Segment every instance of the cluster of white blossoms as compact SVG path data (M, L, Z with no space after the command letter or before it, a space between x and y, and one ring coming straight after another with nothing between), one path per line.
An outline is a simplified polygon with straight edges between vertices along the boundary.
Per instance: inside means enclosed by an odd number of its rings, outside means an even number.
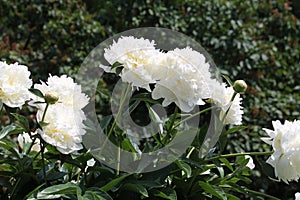
M261 139L268 144L272 145L274 152L268 159L267 163L274 167L275 174L279 179L284 181L284 182L288 183L288 181L298 180L300 176L300 121L296 120L292 122L286 120L283 125L279 120L272 122L274 130L264 129L269 136Z
M30 77L30 73L27 68L27 67L23 65L19 65L18 63L10 64L5 63L7 62L0 62L0 104L4 103L5 104L10 107L21 107L25 102L25 101L30 99L30 93L28 89L32 86L32 80L28 77Z
M38 122L43 122L47 124L42 130L38 129L38 132L46 142L56 147L62 154L68 154L82 149L82 137L85 133L85 127L83 122L86 118L84 113L82 110L88 103L89 99L81 90L81 86L75 83L72 78L63 75L59 77L50 75L47 81L47 83L41 82L41 84L35 84L34 88L39 90L45 95L58 101L49 104L44 117L46 106L45 104L35 103L43 101L43 99L37 96L32 96L33 102L32 104L38 108L37 117Z
M110 65L117 63L121 64L122 70L119 74L123 82L131 83L132 87L147 89L151 94L153 99L158 99L163 98L163 106L167 106L173 102L184 112L189 112L193 110L196 105L205 105L205 100L210 99L221 109L221 119L226 114L224 121L225 124L241 124L243 111L241 105L242 98L237 94L235 99L231 101L234 91L232 87L228 87L224 84L219 83L217 80L212 78L210 70L210 65L206 60L205 56L189 47L181 49L177 48L171 51L165 53L155 48L155 42L142 38L135 38L131 36L127 37L121 37L105 50L104 56ZM116 73L116 69L101 65L105 72Z

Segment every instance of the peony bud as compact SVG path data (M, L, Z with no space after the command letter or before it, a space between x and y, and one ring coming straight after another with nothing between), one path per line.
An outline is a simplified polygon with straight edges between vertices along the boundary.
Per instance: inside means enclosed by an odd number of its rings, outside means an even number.
M236 80L233 85L234 91L237 93L244 94L247 89L247 85L245 81L243 80Z
M59 98L57 94L58 93L52 92L45 94L44 98L45 98L46 103L51 104L55 104L58 100Z

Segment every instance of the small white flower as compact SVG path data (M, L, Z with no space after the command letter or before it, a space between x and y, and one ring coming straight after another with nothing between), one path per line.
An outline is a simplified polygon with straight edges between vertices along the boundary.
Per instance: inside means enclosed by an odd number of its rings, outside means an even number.
M286 121L282 124L278 120L272 122L274 129L275 130L263 129L270 136L265 138L261 139L268 144L272 145L274 152L267 161L270 165L274 167L275 174L279 179L284 181L284 182L288 183L288 181L298 180L300 176L300 121L296 120L292 122Z
M245 158L248 159L249 159L249 160L246 166L250 169L251 169L251 170L255 168L255 163L254 165L253 158L249 155L245 155Z
M91 159L87 161L87 166L86 166L84 171L86 172L89 167L93 167L94 166L96 162L94 158Z
M28 77L30 77L30 73L27 68L26 66L16 63L8 65L6 62L0 62L0 101L10 107L20 107L24 104L27 99L28 101L30 97L30 93L28 89L30 88L32 84L32 80Z
M21 133L23 134L19 134L17 140L18 138L18 143L21 149L23 149L24 145L25 144L30 143L30 145L33 141L28 133ZM32 146L32 150L38 152L40 151L40 140L37 138L36 137L34 145ZM31 134L34 135L37 133L35 132L33 133Z
M96 162L94 158L91 159L87 161L87 166L89 167L93 167L94 166Z
M295 194L295 200L300 200L300 193L298 192L296 193Z

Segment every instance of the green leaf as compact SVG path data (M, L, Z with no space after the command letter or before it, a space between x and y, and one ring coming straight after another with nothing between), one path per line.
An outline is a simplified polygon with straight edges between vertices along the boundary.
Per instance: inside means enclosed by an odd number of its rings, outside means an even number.
M220 158L219 160L224 164L226 164L224 165L232 171L233 171L233 168L229 161L225 158Z
M9 125L5 127L0 131L0 140L10 134L13 134L18 133L18 132L23 130L24 129L19 129L12 125ZM17 132L16 130L17 128Z
M37 199L53 199L63 197L67 194L76 194L81 193L81 190L79 186L72 183L65 183L67 184L62 184L51 186L43 190L37 194Z
M36 200L37 196L38 189L39 191L40 189L41 188L46 184L44 183L40 185L33 190L28 194L26 195L24 199L31 200Z
M134 147L131 143L129 139L128 138L124 138L122 141L121 145L122 147L122 149L136 153L137 153L137 152Z
M100 190L94 191L88 190L88 192L87 190L83 196L84 200L114 200L105 192Z
M163 198L164 199L173 200L177 200L177 195L175 191L176 190L174 190L171 188L163 188L160 190L156 190L155 188L154 192L154 196Z
M140 194L144 197L149 197L147 189L143 186L139 184L129 183L127 183L123 185L121 189L122 190L130 191L135 192Z
M248 127L246 126L236 126L230 129L225 132L226 134L230 134L244 129Z
M39 123L40 127L43 128L49 125L50 124L42 121L40 122Z
M39 90L34 88L30 88L29 91L35 95L41 98L45 98L44 97L43 93Z
M17 143L16 143L11 140L7 140L9 139L2 138L2 140L0 142L0 146L12 153L15 157L19 158L21 156L19 156Z
M122 64L118 62L115 62L111 67L111 69L115 69L116 70L116 74L118 75L122 72L123 68L124 68Z
M230 76L228 76L224 74L222 76L227 82L231 87L233 84L232 80L228 77Z
M122 64L118 62L116 62L110 67L113 69L118 67L122 67Z
M21 127L24 128L25 133L26 132L30 132L29 123L27 118L21 115L14 113L10 114L17 120L16 124Z
M235 196L230 194L226 194L226 195L228 199L229 200L239 200L241 199Z
M115 186L122 181L122 180L131 175L132 174L126 174L124 175L119 177L112 180L108 183L100 188L102 190L106 192L113 188Z
M191 168L190 165L185 162L181 160L176 160L176 163L180 169L182 169L185 173L188 179L190 176L191 178L192 170Z
M14 177L12 176L16 174L15 173L7 171L0 171L0 176L3 177ZM1 168L2 170L2 167Z
M112 118L112 115L107 115L109 116L105 116L102 120L101 118L100 125L100 127L103 129L107 128L107 127L109 124Z
M161 102L158 100L153 100L151 96L151 93L137 93L139 94L135 94L132 98L130 98L131 103L133 101L137 101L148 102L154 104L158 104Z
M47 175L46 179L49 181L56 180L61 178L68 174L69 173L61 172L49 172Z
M227 200L226 194L224 192L221 188L214 186L213 186L208 183L201 181L198 182L198 183L203 190L208 193L218 198L223 200Z

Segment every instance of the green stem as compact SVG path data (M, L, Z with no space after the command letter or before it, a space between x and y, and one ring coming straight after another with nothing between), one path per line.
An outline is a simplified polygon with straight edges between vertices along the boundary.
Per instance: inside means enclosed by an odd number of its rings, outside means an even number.
M185 122L195 117L208 111L211 110L217 106L213 106L208 108L207 108L196 113L186 118L175 124L173 128L176 128L177 127L184 122Z
M171 120L171 123L169 127L169 131L167 132L171 132L171 131L173 128L173 126L175 122L176 116L178 112L178 108L176 105L173 116Z
M198 167L196 170L196 174L195 172L196 175L192 176L190 183L188 185L188 191L187 189L189 195L190 193L191 195L192 190L195 185L194 183L197 177L197 174L199 174L200 170Z
M227 158L240 156L247 155L257 156L266 155L270 155L274 152L272 151L268 151L270 152L245 152L237 153L227 154L215 156L205 160L205 161L209 162L207 161L211 161L221 158Z
M117 168L116 175L118 176L120 173L120 167L121 157L120 159L121 151L121 141L119 141L119 144L117 158Z
M195 147L192 147L186 157L187 158L189 158L192 153L195 149Z
M171 137L170 133L171 133L173 129L177 127L176 126L174 127L173 126L175 122L176 116L178 112L178 108L176 105L174 112L174 113L170 121L170 124L167 131L166 130L166 134L162 137L161 142L163 145L167 143L167 142Z
M230 104L223 117L222 118L221 122L224 124L225 119L229 111L233 101L234 101L235 98L238 93L234 91L234 92L231 98L230 103Z
M32 148L35 143L36 139L36 136L32 141L32 142L26 153L28 155L30 152ZM31 133L29 133L30 135L31 137Z
M1 107L0 112L2 115L3 108L4 106L2 102L0 102L0 107Z
M47 109L48 111L49 104L46 104L46 105L42 118L41 122L45 122L44 121L46 115Z
M130 90L131 86L129 84L126 89L124 94L122 94L122 99L121 99L119 108L116 116L110 129L104 142L102 146L102 149L100 149L100 154L107 143L111 135L112 134L118 120L121 114L121 111L124 105L125 101L127 95Z
M33 158L33 160L35 160L41 152L38 152Z
M18 187L21 181L21 177L20 179L19 177L15 184L11 193L11 198L13 199L15 195L16 190Z
M245 188L242 189L247 193L251 193L257 195L255 196L259 195L257 196L267 197L268 199L275 200L280 200L280 199L270 195L256 191Z
M44 155L45 145L44 146L43 141L41 138L40 142L40 146L41 150L40 152L42 157L42 163L43 177L46 185L47 187L48 183L46 177L45 161ZM43 123L44 122L47 110L48 110L49 104L47 103L43 114L41 122Z
M44 154L44 147L45 149L44 143L43 145L41 141L40 145L41 149L42 163L43 177L46 185L47 187L48 183L46 177L45 161Z

